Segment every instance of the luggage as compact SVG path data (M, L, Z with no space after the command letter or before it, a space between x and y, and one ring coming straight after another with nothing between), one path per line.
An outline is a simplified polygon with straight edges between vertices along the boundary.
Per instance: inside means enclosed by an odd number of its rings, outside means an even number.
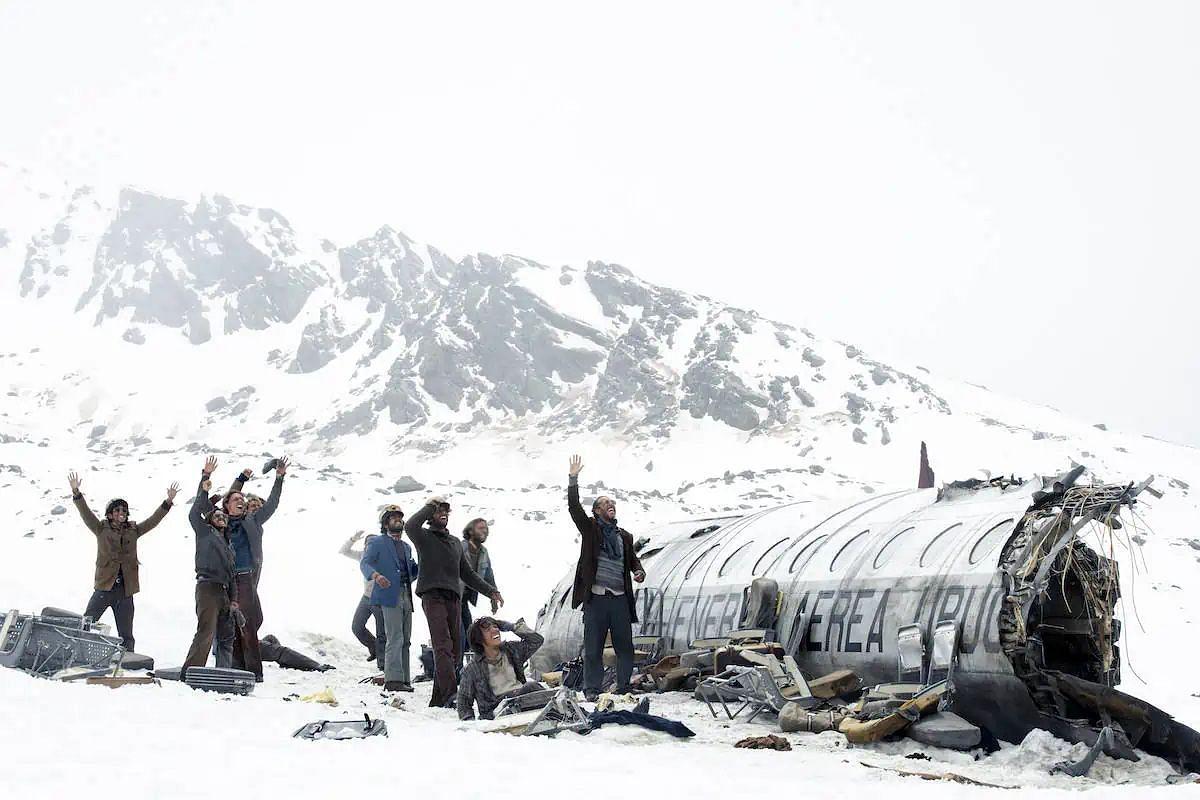
M371 737L372 736L388 736L386 723L382 720L372 720L368 715L364 714L364 720L323 720L307 724L296 731L292 737L310 740L326 739L339 740Z
M183 681L194 689L243 695L247 695L253 692L256 681L254 673L249 671L229 668L189 667ZM181 667L168 669L156 670L155 677L168 680L180 680Z

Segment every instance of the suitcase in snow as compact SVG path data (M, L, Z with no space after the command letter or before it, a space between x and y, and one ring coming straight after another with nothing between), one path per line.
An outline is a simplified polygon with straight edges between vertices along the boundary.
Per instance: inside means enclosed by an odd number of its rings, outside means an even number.
M209 691L247 695L253 692L256 681L254 673L249 671L229 668L201 667L190 667L183 682L196 689ZM180 668L155 670L155 676L167 680L180 680Z

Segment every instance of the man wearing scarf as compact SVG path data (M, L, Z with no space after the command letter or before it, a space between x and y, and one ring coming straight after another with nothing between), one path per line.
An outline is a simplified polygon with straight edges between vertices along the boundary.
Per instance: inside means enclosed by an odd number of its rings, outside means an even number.
M584 511L579 498L578 476L582 468L582 459L576 454L570 459L568 493L568 511L580 534L580 552L572 594L572 608L584 608L584 692L586 700L593 701L602 689L604 647L609 633L617 659L617 692L628 691L633 666L632 624L637 621L632 581L643 582L645 573L635 552L632 535L618 526L615 501L604 495L593 501L591 518Z

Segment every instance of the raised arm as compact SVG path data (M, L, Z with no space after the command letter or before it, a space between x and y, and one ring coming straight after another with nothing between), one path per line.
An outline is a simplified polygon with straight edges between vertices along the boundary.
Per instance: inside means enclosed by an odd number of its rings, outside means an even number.
M404 529L406 535L415 543L422 537L428 535L423 529L426 523L430 520L435 509L435 504L428 502L411 515L405 524Z
M277 509L281 494L283 482L289 462L285 456L277 460L276 477L270 493L263 506L254 516L257 522L264 524L271 518Z
M582 459L577 455L573 455L570 460L567 499L568 511L579 532L583 535L587 535L593 531L593 524L581 505L579 498L578 475L582 468Z
M178 483L172 483L167 491L167 497L160 505L151 516L136 525L137 536L140 537L148 533L156 527L162 521L173 506L174 499L178 492L179 488Z
M77 473L73 471L68 474L68 480L72 493L72 500L86 527L94 534L98 535L102 527L102 522L89 508L80 490L81 481Z
M211 508L208 491L211 486L211 474L215 470L217 462L215 457L209 456L202 471L202 476L196 494L189 512L189 521L194 531L201 532L206 524L203 517Z
M365 553L365 545L361 548L353 547L360 537L360 533L356 533L345 542L338 551L342 555L360 562Z
M499 623L500 630L512 632L520 638L520 642L514 644L519 663L523 664L544 644L544 637L528 627L524 620L520 619L515 625L507 622Z

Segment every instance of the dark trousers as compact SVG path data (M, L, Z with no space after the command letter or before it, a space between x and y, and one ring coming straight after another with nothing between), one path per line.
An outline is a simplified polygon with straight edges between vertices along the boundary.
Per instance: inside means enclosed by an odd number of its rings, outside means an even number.
M238 605L246 621L244 626L238 628L231 614L227 614L227 626L233 630L232 664L234 668L246 670L254 673L257 678L262 679L263 669L258 635L263 619L256 586L256 582L252 573L240 573L236 577Z
M371 605L368 597L365 595L360 598L352 619L351 630L355 636L368 650L372 659L377 659L380 670L384 668L383 660L386 647L386 629L383 619L381 607ZM368 629L366 623L370 618L374 618L375 635Z
M209 581L198 581L195 589L197 624L197 629L183 666L185 672L188 667L205 665L217 629L218 619L223 611L227 611L229 607L229 593L224 585Z
M433 647L435 668L434 685L429 707L443 707L457 692L456 666L461 656L461 605L459 595L444 589L431 589L421 596L422 607L426 617Z
M466 639L468 631L473 619L469 603L460 599L461 611L461 620L459 642L459 653L456 668L456 674L460 677L463 666L463 659L468 650Z
M84 615L97 622L107 609L112 608L118 634L122 640L126 651L133 652L135 643L133 632L133 622L135 611L134 598L126 594L124 583L117 583L109 590L96 590L89 600Z
M584 622L584 691L601 691L604 670L603 659L606 638L611 631L612 644L617 656L617 691L624 691L628 689L633 667L634 652L632 634L632 623L628 599L626 596L591 594L583 606Z

